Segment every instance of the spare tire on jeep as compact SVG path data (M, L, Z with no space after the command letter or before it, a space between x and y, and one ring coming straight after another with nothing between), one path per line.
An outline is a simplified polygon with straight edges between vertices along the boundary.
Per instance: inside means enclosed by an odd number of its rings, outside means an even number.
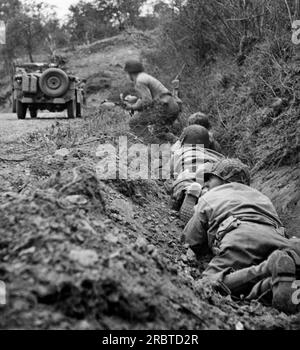
M65 72L60 69L56 68L49 68L40 76L39 83L40 88L42 92L46 95L50 97L58 97L62 95L68 90L69 86L69 80L68 76Z

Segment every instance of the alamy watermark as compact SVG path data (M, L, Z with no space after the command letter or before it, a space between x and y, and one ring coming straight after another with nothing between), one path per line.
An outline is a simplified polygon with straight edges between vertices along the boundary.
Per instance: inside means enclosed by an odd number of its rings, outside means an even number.
M0 306L2 305L6 305L7 300L6 289L6 284L2 281L0 279Z
M292 43L296 45L299 45L300 43L300 20L294 20L292 24Z
M97 161L96 170L97 175L100 180L118 179L131 180L141 179L146 180L150 179L157 180L169 180L174 173L179 174L186 172L196 173L204 163L205 152L203 145L179 145L174 150L174 145L166 144L152 144L146 145L141 143L129 145L126 137L119 137L117 145L114 145L109 143L98 145L96 152ZM197 177L204 176L200 172Z
M299 305L300 303L300 280L295 280L297 281L294 281L292 285L292 289L295 290L293 294L292 295L292 303L295 305Z

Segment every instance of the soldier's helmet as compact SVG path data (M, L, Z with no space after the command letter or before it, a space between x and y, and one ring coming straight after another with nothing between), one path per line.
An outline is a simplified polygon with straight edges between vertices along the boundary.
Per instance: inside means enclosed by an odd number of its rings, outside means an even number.
M199 112L192 114L188 119L188 124L191 125L199 125L204 127L209 130L211 127L208 116L205 114L201 112Z
M214 175L220 178L225 181L230 182L235 182L247 185L249 186L251 180L250 171L249 167L237 159L232 159L226 158L228 159L223 159L213 164L205 165L204 174L204 180L206 181L210 175Z
M205 149L206 148L209 148L209 134L208 130L204 127L199 125L192 125L187 127L183 130L183 131L180 137L180 139L182 143L182 145L203 145Z
M129 60L125 63L125 67L124 69L127 73L131 74L135 74L140 73L144 71L144 67L142 63L140 61L136 60Z

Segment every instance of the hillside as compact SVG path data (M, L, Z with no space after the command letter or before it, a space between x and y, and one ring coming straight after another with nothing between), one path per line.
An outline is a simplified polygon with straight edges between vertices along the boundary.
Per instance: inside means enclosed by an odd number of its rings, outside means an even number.
M131 88L122 68L126 59L133 56L147 58L147 66L169 85L172 77L150 59L149 52L156 45L156 35L137 32L79 48L74 52L62 51L68 59L70 69L86 79L89 93L88 106L83 120L56 122L45 130L31 132L23 138L8 142L1 141L0 166L0 280L6 281L8 289L8 305L1 310L0 328L5 329L187 329L299 329L300 322L299 315L289 317L255 302L236 302L229 297L224 298L197 282L208 261L209 256L197 265L187 248L180 243L183 224L176 213L168 208L168 197L161 182L115 180L101 181L96 177L95 166L99 160L96 155L97 145L109 142L116 145L120 135L127 135L130 144L137 141L128 129L129 115L118 107L108 110L100 107L100 102L107 98L116 99L120 91ZM245 118L256 114L256 124L242 130L242 136L233 139L240 130L234 129L237 117L241 116L242 94L249 82L246 77L242 83L238 83L232 99L233 89L217 87L219 95L230 100L236 114L232 117L223 115L230 137L221 138L222 146L231 154L244 153L247 161L249 154L245 151L248 140L252 141L252 151L261 162L253 169L254 185L272 198L288 228L290 235L299 235L300 193L299 154L274 153L273 159L268 148L274 148L273 135L284 119L288 132L295 131L295 125L300 119L292 113L279 115L277 119L262 119L263 110L249 109ZM216 63L206 75L206 81L211 84L219 68ZM188 81L190 77L185 73L182 78L185 97L188 103ZM219 119L214 119L217 135L221 133ZM182 115L187 116L192 108L190 104ZM206 99L203 108L207 108L212 101ZM245 139L245 131L252 135ZM287 112L287 106L281 113Z

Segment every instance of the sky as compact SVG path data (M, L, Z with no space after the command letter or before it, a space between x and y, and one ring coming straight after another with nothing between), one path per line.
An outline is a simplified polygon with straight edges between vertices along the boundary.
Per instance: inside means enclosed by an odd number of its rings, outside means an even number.
M56 11L59 19L63 20L67 15L68 14L68 10L70 6L79 2L79 0L43 0L44 3L48 3L48 4L56 6ZM156 0L148 0L148 1L150 4L154 2ZM147 8L146 11L147 13Z
M43 0L43 2L56 6L56 10L58 17L58 18L63 19L68 13L69 6L75 4L80 0Z
M70 6L79 2L79 0L41 0L45 3L50 4L48 5L53 5L56 7L55 9L57 13L58 18L62 20L65 18L69 11L68 10Z

